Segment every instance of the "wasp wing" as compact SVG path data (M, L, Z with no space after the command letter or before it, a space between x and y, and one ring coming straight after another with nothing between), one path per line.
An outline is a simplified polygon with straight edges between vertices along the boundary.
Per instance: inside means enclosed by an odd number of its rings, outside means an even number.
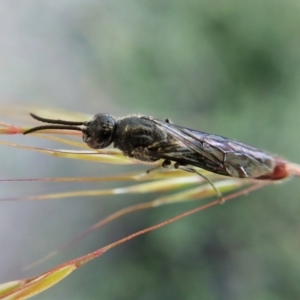
M173 152L163 152L160 157L178 162L183 165L190 164L218 174L242 178L257 178L264 176L273 172L275 164L275 158L272 156L257 149L244 144L221 136L213 135L190 129L152 118L152 120L156 125L167 132L177 143L177 149Z

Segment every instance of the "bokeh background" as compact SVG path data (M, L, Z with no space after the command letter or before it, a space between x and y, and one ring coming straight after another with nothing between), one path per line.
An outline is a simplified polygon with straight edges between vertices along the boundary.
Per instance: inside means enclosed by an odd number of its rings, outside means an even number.
M2 121L12 120L19 125L25 125L25 121L5 114L7 107L17 104L29 108L35 105L91 114L105 111L120 117L135 112L162 118L169 117L176 124L230 137L282 156L294 162L299 162L300 94L300 4L296 1L236 1L232 0L166 1L144 0L115 1L101 0L29 1L5 0L0 3L0 100ZM137 238L112 250L80 269L57 286L36 297L40 299L290 299L300 299L300 224L299 181L294 179L284 183L268 187L226 204L189 217L156 231ZM35 261L113 211L131 204L148 201L158 195L143 195L73 199L38 202L0 202L0 282L34 275L59 263L89 252L138 230L195 207L198 203L173 205L137 213L119 220L90 235L59 255L34 269L23 271L23 267ZM124 167L55 158L36 153L0 146L0 179L72 176L97 176L120 173L145 167ZM0 198L81 189L108 188L126 183L86 183L82 184L2 182L0 188ZM60 145L31 137L0 137L9 141L30 145L56 148Z

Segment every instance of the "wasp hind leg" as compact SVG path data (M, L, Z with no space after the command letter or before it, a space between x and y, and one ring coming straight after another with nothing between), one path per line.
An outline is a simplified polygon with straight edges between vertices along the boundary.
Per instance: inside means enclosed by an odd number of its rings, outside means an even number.
M183 166L185 165L180 165L179 163L175 163L173 168L180 169L187 172L194 173L205 179L211 186L216 193L218 197L220 205L221 204L222 204L226 201L223 198L222 194L220 192L216 187L212 181L208 178L202 174L198 172L198 171L191 167Z

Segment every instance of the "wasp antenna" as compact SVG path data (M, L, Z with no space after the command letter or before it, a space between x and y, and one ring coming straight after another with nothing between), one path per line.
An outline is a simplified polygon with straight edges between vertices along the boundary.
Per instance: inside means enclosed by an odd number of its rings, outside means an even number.
M32 128L23 132L24 135L34 132L42 130L53 129L71 130L81 131L82 133L82 129L79 127L74 126L60 125L46 125L44 126L40 126Z
M51 124L69 125L76 125L78 126L83 125L86 123L84 122L69 121L63 120L58 120L43 118L36 115L32 113L30 113L30 117L31 116L35 119L39 121Z

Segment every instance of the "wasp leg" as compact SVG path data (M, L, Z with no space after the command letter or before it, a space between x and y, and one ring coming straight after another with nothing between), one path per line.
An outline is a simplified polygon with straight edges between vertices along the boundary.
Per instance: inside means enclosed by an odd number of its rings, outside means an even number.
M161 167L165 168L169 168L171 166L172 162L169 160L164 160L162 163Z
M162 167L163 168L169 168L171 166L172 162L168 160L164 160L161 165L157 165L150 169L145 172L148 174L153 171Z
M222 204L225 202L222 195L218 189L215 186L211 180L202 174L198 172L198 171L191 167L183 166L185 165L180 165L179 163L175 163L174 166L174 168L183 170L184 171L194 173L200 176L206 180L212 187L216 193L219 199L219 203Z

